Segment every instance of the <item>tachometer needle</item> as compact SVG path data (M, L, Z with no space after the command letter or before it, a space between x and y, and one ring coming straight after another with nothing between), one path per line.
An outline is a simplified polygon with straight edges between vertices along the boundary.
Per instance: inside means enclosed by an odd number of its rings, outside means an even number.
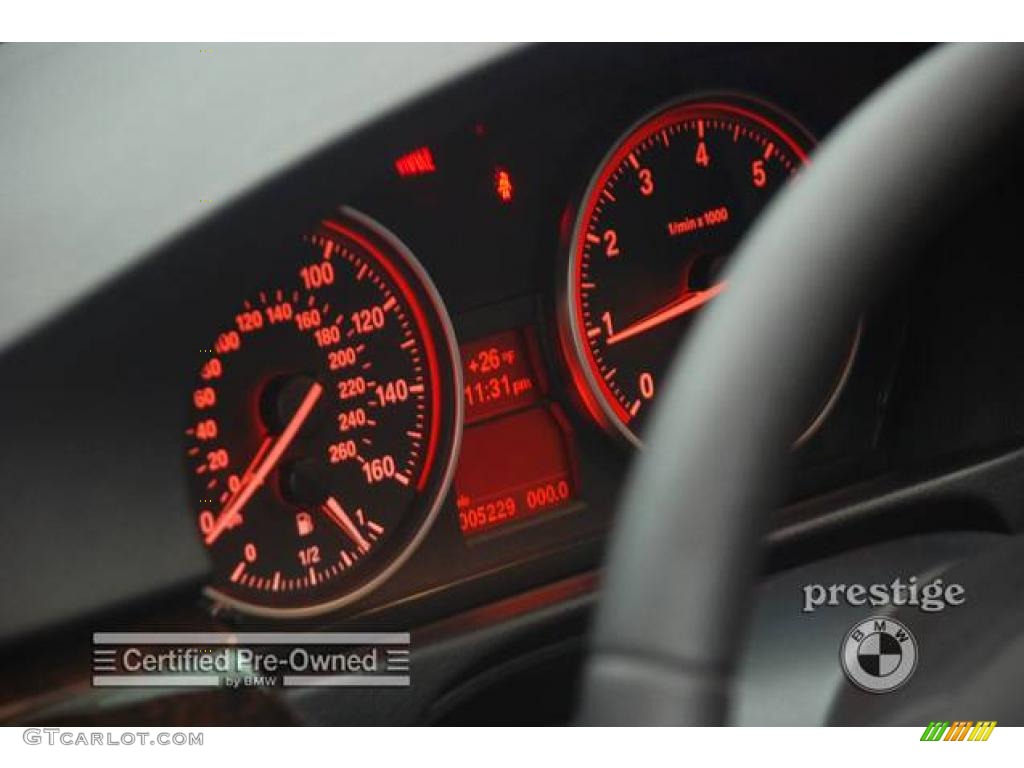
M258 488L262 485L291 443L309 416L323 391L322 385L314 382L286 426L268 450L266 446L271 438L265 440L252 464L243 477L235 496L229 500L205 538L205 542L208 546L213 544L220 535L237 516Z
M610 335L605 340L606 344L612 345L643 333L666 322L696 309L708 302L723 291L727 284L722 281L705 290L687 292L673 301L621 330Z
M322 505L322 509L332 521L336 523L343 531L357 546L363 552L370 550L370 545L350 517L335 498L332 496L327 498L326 502Z

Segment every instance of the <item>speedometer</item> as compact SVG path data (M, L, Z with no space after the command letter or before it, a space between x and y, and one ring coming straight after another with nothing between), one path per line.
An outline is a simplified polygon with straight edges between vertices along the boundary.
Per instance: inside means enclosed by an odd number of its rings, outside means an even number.
M579 207L569 248L562 319L562 336L578 387L591 412L605 425L640 446L642 428L669 362L699 310L728 288L723 273L732 250L770 199L807 161L811 141L806 133L783 115L758 102L732 97L679 101L644 118L615 143L594 174ZM822 382L818 405L796 442L807 440L823 422L837 398L851 366L860 330Z
M215 577L209 591L219 602L264 615L308 615L344 605L368 593L398 568L424 536L451 481L462 420L461 387L450 321L430 280L409 251L388 231L361 215L347 209L295 242L292 252L280 255L295 264L292 284L271 286L243 299L214 337L191 395L191 418L186 430L190 482L199 533L215 562Z

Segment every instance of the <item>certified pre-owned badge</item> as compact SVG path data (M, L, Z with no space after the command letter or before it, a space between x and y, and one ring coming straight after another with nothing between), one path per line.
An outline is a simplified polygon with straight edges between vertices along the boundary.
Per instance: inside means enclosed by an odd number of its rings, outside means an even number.
M907 626L900 622L886 617L872 617L855 625L846 635L840 651L840 657L845 674L853 684L866 691L873 693L886 693L897 689L906 683L914 672L917 662L917 642Z

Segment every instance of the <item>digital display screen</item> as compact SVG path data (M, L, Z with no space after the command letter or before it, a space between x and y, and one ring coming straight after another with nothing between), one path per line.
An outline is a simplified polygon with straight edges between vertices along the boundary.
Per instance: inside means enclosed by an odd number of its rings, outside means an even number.
M461 349L464 370L466 418L460 462L455 475L455 487L460 529L468 536L490 531L513 522L561 508L574 499L576 491L568 426L554 405L546 401L543 384L535 372L528 331L516 328L466 344Z
M470 425L488 418L538 402L542 396L541 387L534 372L524 330L516 329L502 332L462 346L461 355L463 368L465 407L465 424Z

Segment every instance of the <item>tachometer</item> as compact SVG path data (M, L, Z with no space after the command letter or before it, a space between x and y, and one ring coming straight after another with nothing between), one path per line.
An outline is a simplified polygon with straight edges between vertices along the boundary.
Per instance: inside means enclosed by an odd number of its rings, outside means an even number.
M731 97L682 101L669 106L640 121L615 143L591 179L579 208L569 248L561 333L578 386L595 417L639 446L641 427L656 397L662 375L697 311L727 288L722 272L731 252L766 203L806 163L811 139L800 128L762 104ZM797 442L805 440L820 426L838 395L850 367L859 334L837 364L838 372L823 381L820 405Z
M243 299L214 339L193 391L187 450L197 526L216 563L212 597L246 611L270 615L308 615L347 604L381 584L408 556L430 526L452 477L462 417L460 376L450 322L428 277L408 250L390 233L361 215L347 209L295 243L294 252L281 255L295 264L294 284L273 286Z

